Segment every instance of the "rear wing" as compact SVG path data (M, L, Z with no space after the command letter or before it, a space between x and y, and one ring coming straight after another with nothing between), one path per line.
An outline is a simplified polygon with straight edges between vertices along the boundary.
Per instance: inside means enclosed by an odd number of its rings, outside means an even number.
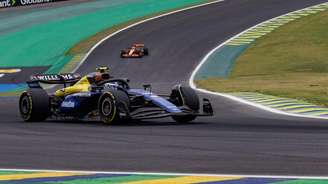
M144 47L146 45L142 43L134 43L133 46L138 47Z
M81 78L82 77L78 74L74 73L70 73L66 74L45 74L35 75L31 76L29 81L27 81L28 86L31 88L40 88L40 84L38 83L51 84L64 84L64 87L66 87L66 84L70 84L78 82Z

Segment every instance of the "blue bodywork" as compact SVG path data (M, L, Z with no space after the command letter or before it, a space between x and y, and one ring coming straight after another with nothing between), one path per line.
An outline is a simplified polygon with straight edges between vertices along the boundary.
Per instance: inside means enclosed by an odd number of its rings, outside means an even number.
M131 89L128 91L136 95L140 95L144 96L145 99L151 101L156 105L157 105L162 108L166 111L170 113L180 113L182 112L178 107L167 100L149 91L148 91L141 89Z
M99 92L84 92L80 93L76 93L71 95L66 96L64 100L61 104L59 110L61 114L77 116L83 116L87 114L97 107L98 100L100 96L103 93ZM128 89L127 92L129 94L139 96L143 96L146 101L150 101L157 106L169 113L182 113L182 112L177 106L170 102L166 99L159 96L149 91L148 91L141 89Z
M100 93L87 92L83 92L81 93L77 93L70 95L66 96L64 100L61 104L59 108L60 113L67 115L78 116L83 116L87 114L92 111L96 107Z

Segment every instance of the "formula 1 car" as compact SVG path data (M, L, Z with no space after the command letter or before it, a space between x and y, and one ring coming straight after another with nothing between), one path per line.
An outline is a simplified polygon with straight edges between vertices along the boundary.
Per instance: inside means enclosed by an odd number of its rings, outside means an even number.
M131 47L121 51L120 57L123 58L141 58L141 57L149 55L148 47L147 49L144 44L136 43Z
M201 113L200 102L196 92L189 87L178 85L174 86L170 95L158 95L152 92L151 85L145 85L140 89L131 89L129 85L129 79L115 78L110 75L107 67L101 67L95 72L89 74L83 77L77 74L43 75L38 75L32 76L30 81L27 81L29 89L22 93L19 100L19 108L21 116L24 121L43 121L48 118L59 119L79 119L91 117L100 117L100 120L108 124L119 122L123 122L126 120L139 120L171 117L178 122L188 122L193 120L198 116L213 116L213 111L212 106L208 99L203 99L202 111ZM53 84L63 84L65 88L58 90L54 94L49 94L41 87L40 83Z

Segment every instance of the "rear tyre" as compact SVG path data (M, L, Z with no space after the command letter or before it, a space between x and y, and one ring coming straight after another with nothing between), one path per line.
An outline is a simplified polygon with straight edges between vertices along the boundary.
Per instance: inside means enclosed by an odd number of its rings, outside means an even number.
M19 109L21 116L25 122L38 122L43 121L47 119L50 113L50 100L49 96L45 90L41 89L29 89L29 90L22 93L19 100Z
M123 58L124 58L125 51L123 49L120 54L120 57Z
M199 111L200 107L199 97L198 96L196 92L192 88L184 86L178 85L173 88L171 95L171 99L174 103L175 105L180 106L185 106L187 107L196 113L197 112ZM177 122L185 123L194 120L198 116L194 115L176 115L171 117Z
M127 94L122 91L116 91L112 90L114 91L109 91L103 94L100 98L98 103L98 107L100 118L104 123L109 125L117 123L120 118L120 112L125 113L127 113L129 105L129 99L127 95Z

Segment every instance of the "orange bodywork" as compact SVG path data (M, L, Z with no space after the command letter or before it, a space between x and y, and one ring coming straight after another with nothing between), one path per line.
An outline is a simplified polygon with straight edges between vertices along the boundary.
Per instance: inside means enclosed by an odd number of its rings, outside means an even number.
M121 51L121 57L124 58L137 58L141 57L145 55L143 51L141 51L144 47L146 45L139 43L134 43L132 47Z

